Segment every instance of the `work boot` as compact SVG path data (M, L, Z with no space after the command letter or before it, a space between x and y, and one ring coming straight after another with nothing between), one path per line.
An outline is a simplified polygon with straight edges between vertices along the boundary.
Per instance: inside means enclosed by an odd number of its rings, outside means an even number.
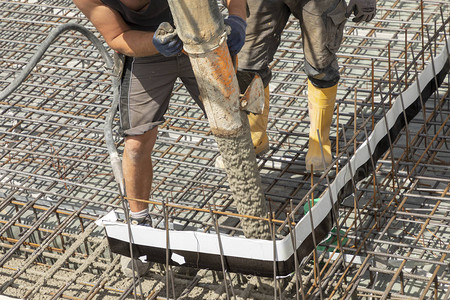
M146 216L139 218L131 217L130 215L130 224L133 225L139 225L152 227L152 220L149 214L146 215Z
M322 156L317 130L319 130L320 138L323 148L325 163L327 167L332 162L331 143L329 138L330 128L332 120L337 91L337 84L328 88L317 88L308 80L308 108L310 120L309 145L307 154L305 160L307 170L311 172L311 170L320 172L324 170L324 166Z
M121 256L120 262L121 266L121 270L125 276L129 277L138 276L143 276L148 270L150 266L150 262L144 262L139 259L135 257L132 259L126 256ZM130 217L130 225L152 226L152 221L150 215L147 214L146 216L140 218L136 218ZM135 271L133 275L133 268L132 264L134 261L134 269Z
M257 158L261 157L269 151L269 140L267 134L267 129L269 109L269 96L270 98L269 89L268 85L264 90L264 106L262 114L257 115L252 113L248 113L248 118L250 127L251 137L255 152ZM215 161L215 167L220 169L224 169L224 165L222 156L220 154Z

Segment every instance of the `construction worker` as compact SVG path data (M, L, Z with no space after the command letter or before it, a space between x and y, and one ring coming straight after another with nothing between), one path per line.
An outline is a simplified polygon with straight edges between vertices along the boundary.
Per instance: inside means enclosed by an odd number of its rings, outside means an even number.
M318 129L323 147L326 165L330 164L332 160L331 147L329 136L337 90L337 84L340 78L336 54L341 44L346 19L354 13L352 21L356 22L372 20L376 12L376 0L350 0L348 6L344 0L248 0L249 15L247 21L246 41L238 56L238 78L241 86L244 77L251 77L255 71L262 77L265 88L265 107L262 115L248 114L253 143L257 154L268 148L267 128L269 105L269 90L268 85L271 78L271 73L269 66L280 43L281 34L291 14L298 18L301 26L305 58L304 69L308 77L308 106L310 121L309 143L308 150L305 160L307 170L320 171L324 170L317 132Z
M201 106L199 91L189 59L182 51L182 42L175 33L169 38L159 39L157 31L166 29L158 26L166 21L173 26L173 21L167 0L73 0L77 7L83 12L104 38L107 44L115 51L125 56L124 66L121 81L121 95L119 107L121 130L125 138L122 167L124 175L126 192L128 199L131 223L151 226L152 222L148 212L148 204L134 199L148 200L151 190L153 173L151 155L156 140L158 127L164 120L163 116L168 107L175 80L179 77L195 101ZM245 41L246 17L246 0L227 0L229 15L224 21L231 29L227 40L228 48L232 54L237 54ZM149 266L136 260L138 273L143 274ZM129 261L123 263L122 271L130 270ZM127 275L135 275L129 271Z

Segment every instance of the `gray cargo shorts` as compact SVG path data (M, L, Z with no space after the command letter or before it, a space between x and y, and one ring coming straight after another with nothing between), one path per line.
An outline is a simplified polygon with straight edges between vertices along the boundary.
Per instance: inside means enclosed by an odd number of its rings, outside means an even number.
M305 56L305 62L304 69L312 83L319 87L329 87L335 85L339 79L339 75L336 54L341 44L346 20L346 5L345 0L248 0L249 15L247 19L246 41L238 56L239 70L257 71L261 76L266 86L270 80L271 74L269 68L280 42L282 32L291 14L298 18L301 26L303 47Z
M157 55L137 58L129 57L125 58L121 80L121 84L119 108L121 131L122 136L133 136L143 134L164 122L164 115L167 111L175 82L179 77L196 103L203 109L199 96L200 95L197 83L189 59L186 55L182 54L174 57L165 57L161 55Z

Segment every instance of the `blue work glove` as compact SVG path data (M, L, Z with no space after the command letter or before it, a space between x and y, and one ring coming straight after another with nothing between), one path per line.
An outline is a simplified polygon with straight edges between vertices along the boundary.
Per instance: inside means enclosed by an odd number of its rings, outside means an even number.
M227 43L231 56L236 55L240 51L243 46L245 42L245 33L247 25L246 21L240 17L235 15L230 15L224 21L225 25L229 26L230 31L229 31L227 39Z
M183 48L183 44L176 31L169 23L164 22L159 25L153 37L153 43L156 49L163 55L167 57L174 56L180 53Z
M367 22L371 21L374 17L376 13L376 0L350 0L347 6L346 17L348 18L353 12L355 17L351 20L354 22L366 21Z

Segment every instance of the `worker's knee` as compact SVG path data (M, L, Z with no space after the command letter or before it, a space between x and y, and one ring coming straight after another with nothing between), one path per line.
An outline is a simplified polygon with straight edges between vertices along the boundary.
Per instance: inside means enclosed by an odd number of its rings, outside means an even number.
M153 130L148 131L141 135L131 136L127 136L125 139L125 145L124 158L132 160L138 160L144 157L149 158L153 149L156 140L157 132L156 126Z
M337 84L340 78L340 76L337 61L335 60L330 64L326 67L321 69L316 68L309 63L305 60L304 70L308 77L308 78L313 85L319 88L327 88L333 86Z

